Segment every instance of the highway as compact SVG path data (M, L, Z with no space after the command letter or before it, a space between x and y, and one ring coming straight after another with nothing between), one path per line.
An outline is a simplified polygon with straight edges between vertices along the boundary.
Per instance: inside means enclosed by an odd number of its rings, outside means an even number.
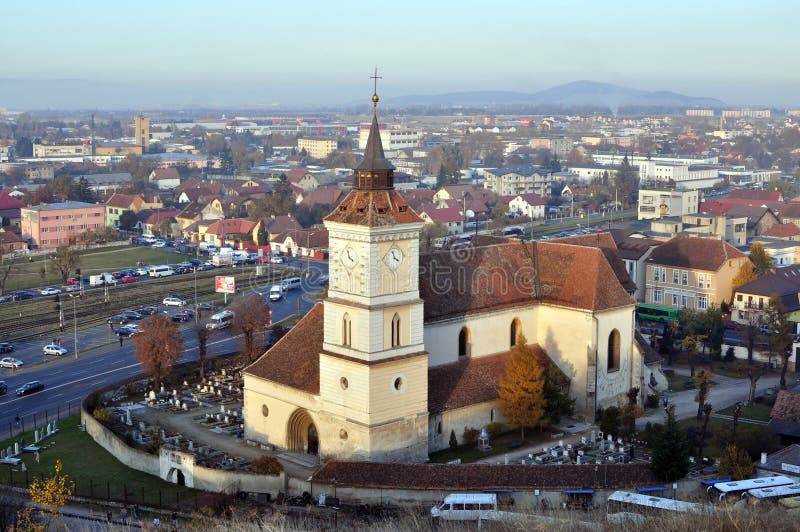
M0 440L24 428L29 431L34 425L41 426L45 423L44 416L54 419L71 405L72 414L79 412L79 402L92 390L140 373L142 368L134 356L133 341L126 337L121 348L118 339L109 326L103 325L77 331L79 353L76 359L72 331L64 331L61 345L69 350L69 354L59 357L43 357L41 341L16 344L14 352L10 355L22 361L24 366L16 369L0 368L0 379L6 382L8 389L6 396L0 396ZM299 311L305 314L313 305L321 286L316 282L321 274L328 275L327 263L318 261L303 262L301 267L311 266L310 282L304 280L301 289L288 291L280 302L268 301L269 286L253 284L239 288L241 294L255 292L264 295L273 312L271 321L277 322ZM226 329L213 336L208 345L208 359L236 351L238 339L232 336L230 330ZM185 339L185 352L180 362L197 360L197 339L191 329L193 323L185 323L180 326ZM24 383L37 379L46 386L43 391L28 396L16 397L15 390ZM161 306L173 315L179 309ZM22 419L18 427L15 422L17 415ZM299 267L297 259L294 266ZM229 303L233 300L229 294Z

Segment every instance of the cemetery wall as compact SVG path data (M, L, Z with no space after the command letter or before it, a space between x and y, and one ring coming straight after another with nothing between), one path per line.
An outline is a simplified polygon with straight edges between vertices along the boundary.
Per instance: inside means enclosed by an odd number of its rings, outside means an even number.
M96 420L85 408L82 403L81 412L81 422L88 434L100 445L125 465L129 467L158 477L160 473L159 457L131 447L109 429Z

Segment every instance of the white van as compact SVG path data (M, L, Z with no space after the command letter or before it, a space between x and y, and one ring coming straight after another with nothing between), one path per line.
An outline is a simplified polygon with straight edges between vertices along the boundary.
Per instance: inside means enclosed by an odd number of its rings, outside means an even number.
M222 329L229 327L232 323L235 316L234 312L229 310L225 310L211 316L207 324L205 328L217 330Z
M289 290L301 288L301 282L302 282L300 277L288 277L290 278L283 279L281 283L282 289L283 287L284 292Z
M175 273L171 267L167 265L161 265L159 266L152 266L149 271L149 276L153 278L157 278L161 277L170 276Z
M283 296L283 288L279 285L274 285L270 288L269 295L269 299L272 301L279 301Z
M456 493L447 495L441 503L431 509L431 517L435 519L440 518L444 520L476 520L489 518L493 516L497 517L497 496L493 493Z
M157 239L154 235L145 233L140 236L140 241L147 242L145 243L151 244L157 240Z

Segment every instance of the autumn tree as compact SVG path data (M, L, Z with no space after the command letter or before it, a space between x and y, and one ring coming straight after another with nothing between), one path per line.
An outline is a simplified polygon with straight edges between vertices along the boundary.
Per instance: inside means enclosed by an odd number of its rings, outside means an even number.
M739 287L744 285L758 278L754 268L751 262L744 262L733 279L731 285L734 292Z
M544 374L544 387L545 415L550 425L559 423L562 417L571 416L574 411L575 398L570 398L569 391L569 381L557 366L553 363L549 363Z
M236 334L241 334L241 353L248 362L253 362L263 350L263 344L257 340L263 338L264 332L270 323L269 306L261 295L256 293L251 293L237 299L233 306L234 317L233 324L233 329Z
M432 252L435 248L434 243L435 240L445 237L448 233L447 228L442 223L436 223L434 224L426 224L423 228L420 234L420 244L421 252L426 253Z
M758 380L762 377L765 371L765 367L763 365L759 368L753 369L748 369L747 375L749 380L749 392L748 397L747 406L751 406L755 403L755 399L757 384Z
M636 432L635 425L635 420L643 415L643 410L639 405L637 400L640 390L638 387L631 387L627 393L628 402L620 408L620 413L625 423L625 427L628 437L631 437Z
M160 388L163 377L169 374L175 362L182 356L184 349L184 340L177 323L172 321L170 317L163 314L154 314L141 321L137 334L133 335L133 339L135 347L135 356L140 362L144 371L154 378L156 389Z
M176 219L173 217L169 217L162 220L159 225L159 232L161 236L165 236L170 237L173 233L173 226L176 222Z
M754 271L759 277L769 271L773 266L772 259L767 254L762 244L758 242L751 243L749 257L753 265Z
M201 319L197 318L192 328L192 331L197 338L198 352L198 366L200 379L205 380L205 374L208 342L217 331L217 329L208 327L209 321L208 317Z
M544 380L545 368L531 347L527 345L525 337L520 334L506 364L505 373L499 382L499 396L500 408L511 423L520 426L521 437L524 441L524 427L546 426L547 421L545 413Z
M60 273L63 282L66 283L66 280L71 274L81 263L81 259L78 251L70 248L69 246L64 245L57 247L55 254L50 256L52 262Z
M691 377L695 376L696 357L697 355L698 347L702 341L701 337L698 335L687 335L681 342L681 348L686 352L690 367L690 373Z
M702 460L705 443L708 432L708 425L713 408L710 403L704 403L701 414L703 420L698 430L697 441L698 452L697 457L698 461Z
M655 475L664 481L673 482L686 476L690 468L689 447L686 433L679 425L675 417L674 404L666 407L666 423L653 451L651 461L651 467Z
M698 421L702 416L703 409L706 403L712 382L712 372L707 370L702 370L693 378L697 392L695 396L694 401L698 403L697 417Z
M49 530L49 520L60 515L60 510L67 502L69 497L74 493L75 487L75 483L66 475L62 473L62 464L60 460L56 460L53 476L45 477L35 478L29 487L30 498L33 503L38 505L46 511L42 514L48 523L44 528Z
M753 462L746 450L738 447L734 444L730 444L725 447L723 454L720 458L718 471L721 476L728 476L735 481L746 479L751 477L754 473L754 469Z
M743 325L741 336L747 351L747 356L748 364L752 365L754 362L753 356L756 342L761 337L760 326L760 322L759 318L756 314L751 312L748 317L747 321Z
M792 355L791 348L792 339L791 328L788 318L788 314L779 296L774 293L770 298L768 304L764 310L762 320L767 332L766 337L770 360L774 357L782 359L780 385L782 389L786 389L786 374L788 367L789 359Z

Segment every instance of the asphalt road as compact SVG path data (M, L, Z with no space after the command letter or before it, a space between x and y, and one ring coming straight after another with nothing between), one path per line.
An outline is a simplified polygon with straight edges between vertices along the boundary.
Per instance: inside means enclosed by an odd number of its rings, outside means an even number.
M79 402L92 390L126 378L141 372L141 368L133 353L133 341L126 338L120 348L118 339L107 324L78 331L79 355L75 357L74 335L70 330L61 334L62 346L69 350L68 354L60 357L44 356L42 352L43 342L31 342L16 344L13 356L23 362L23 366L17 369L0 368L0 380L4 380L8 387L7 395L0 397L0 439L7 438L15 428L15 419L19 415L26 429L43 425L45 415L53 419L71 404L73 413L77 412ZM254 281L247 286L237 286L239 293L257 292L265 296L273 312L272 321L277 322L297 312L306 313L316 302L314 292L319 291L318 276L328 273L327 263L319 261L302 261L302 267L311 269L310 281L304 281L301 289L288 291L280 302L268 301L269 285L261 285ZM212 338L208 346L208 358L236 351L237 338L231 336L230 330L223 330ZM191 323L180 324L185 340L185 352L181 361L197 360L197 341L191 330ZM46 386L43 391L28 396L16 397L15 390L24 383L37 379ZM192 300L191 294L163 294L183 296L188 302ZM163 307L171 314L179 310L174 307ZM292 265L301 267L299 260Z

